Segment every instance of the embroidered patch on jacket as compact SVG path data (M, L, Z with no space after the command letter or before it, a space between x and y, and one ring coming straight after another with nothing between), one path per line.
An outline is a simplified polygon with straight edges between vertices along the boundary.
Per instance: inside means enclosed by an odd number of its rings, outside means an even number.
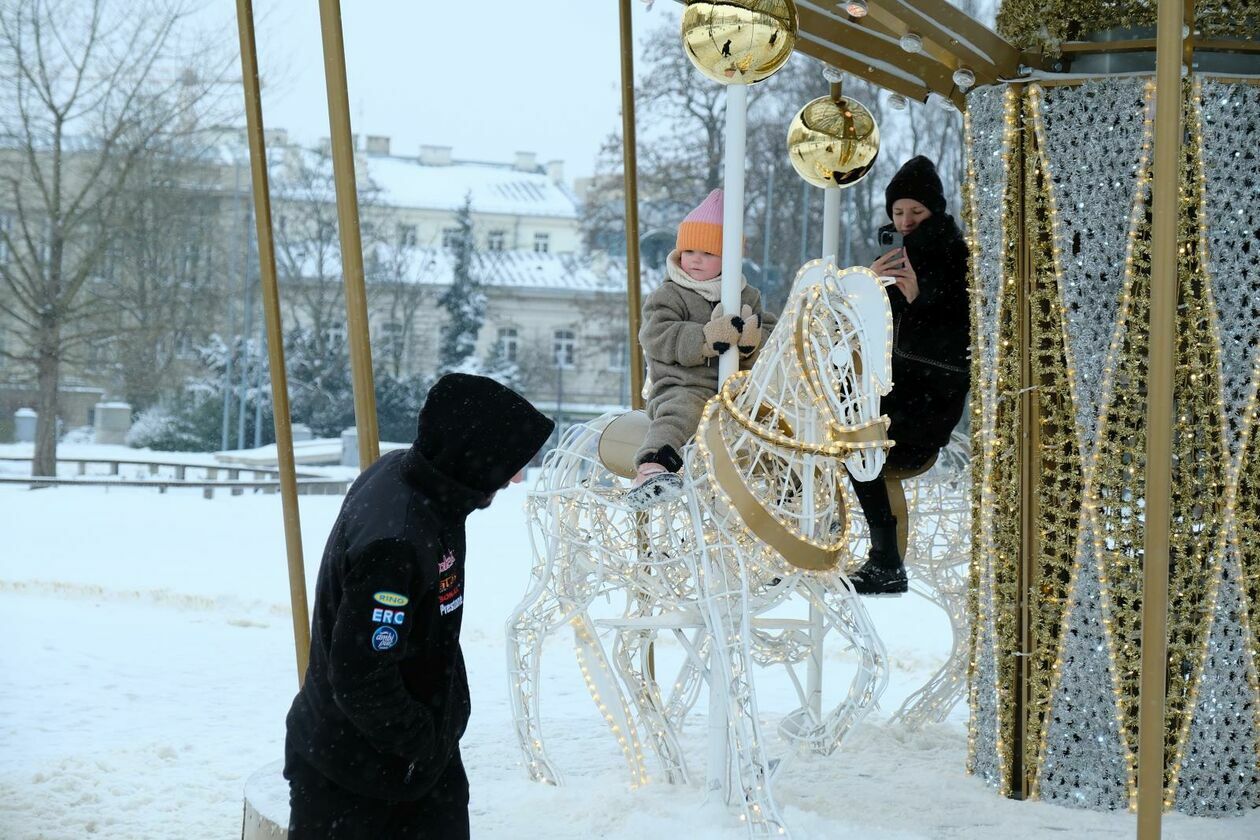
M438 598L440 614L445 615L449 614L460 608L463 602L461 575L457 570L439 580L438 587ZM442 559L438 567L440 575L452 570L456 559L453 553L448 552Z
M384 624L403 625L405 617L405 612L401 610L394 610L379 608L374 608L372 615L372 622L379 624Z
M372 637L372 646L375 651L385 651L391 649L397 644L398 638L397 632L393 627L387 626L381 626L376 629Z
M409 598L400 594L389 591L381 591L375 593L373 597L376 602L392 607L400 607L409 604Z

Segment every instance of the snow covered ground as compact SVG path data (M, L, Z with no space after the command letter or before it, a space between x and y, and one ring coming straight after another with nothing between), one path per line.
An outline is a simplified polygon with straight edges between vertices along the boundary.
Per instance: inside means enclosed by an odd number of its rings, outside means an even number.
M0 777L0 838L231 838L239 834L244 779L281 755L284 716L297 685L278 495L202 498L199 492L112 488L28 489L0 485ZM703 805L700 790L655 783L631 792L618 748L585 692L567 635L551 640L544 663L544 720L552 757L566 774L566 787L531 784L520 767L507 697L503 623L526 586L528 559L520 488L515 488L471 521L464 645L472 683L474 714L462 748L472 785L472 827L476 838L633 838L686 835L690 840L737 840L745 836L733 812ZM1135 818L1005 800L963 771L966 749L965 712L960 707L949 723L915 735L870 721L832 758L800 758L786 766L775 788L796 836L804 838L953 838L1132 837ZM943 660L948 624L930 605L912 597L875 602L871 610L890 648L894 672L883 706L888 713ZM1165 837L1234 839L1260 837L1260 810L1241 818L1210 820L1168 816ZM310 594L323 542L341 497L306 496L301 511ZM794 706L786 679L768 670L761 679L763 712L770 723ZM704 698L688 721L687 745L697 769L704 757ZM840 686L847 663L840 650L827 651L827 686Z

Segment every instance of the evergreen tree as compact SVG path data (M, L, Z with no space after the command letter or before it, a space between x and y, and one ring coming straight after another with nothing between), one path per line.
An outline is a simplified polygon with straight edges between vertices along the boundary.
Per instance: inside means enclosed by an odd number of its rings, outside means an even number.
M375 382L377 416L379 437L381 441L408 443L415 439L417 432L417 421L418 409L423 404L432 383L430 378L420 373L407 377L395 377L385 370L378 369Z
M463 204L456 214L457 229L453 240L449 244L453 262L452 283L439 300L448 317L442 329L438 363L439 374L454 371L477 373L480 366L473 355L477 339L484 320L486 304L485 292L474 272L475 248L471 209L471 195L467 195Z
M285 335L285 349L290 389L290 404L292 420L308 425L316 437L337 437L345 429L355 425L353 384L351 378L348 346L345 334L340 330L326 330L321 333L311 328L296 328Z
M479 373L495 380L502 384L519 392L524 389L524 378L520 367L516 361L509 358L507 348L503 341L497 341L483 362Z
M274 434L268 361L260 342L237 336L230 344L217 334L213 334L206 345L196 348L202 368L198 374L187 377L181 388L139 412L127 438L129 446L169 451L214 451L221 447L224 389L232 389L232 413L234 419L241 397L245 398L245 439L252 445L256 412L260 421L260 439L262 443L274 442ZM230 356L235 362L237 375L243 368L249 386L242 395L236 388L236 381L226 382L227 361Z

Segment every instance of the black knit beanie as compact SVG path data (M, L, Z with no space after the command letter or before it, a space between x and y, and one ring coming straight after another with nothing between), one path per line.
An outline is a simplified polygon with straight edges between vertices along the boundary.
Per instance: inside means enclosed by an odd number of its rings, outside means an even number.
M890 181L886 189L886 210L890 220L893 215L893 205L897 200L905 198L914 200L927 207L935 216L946 212L946 202L942 184L933 162L925 156L919 155L907 161Z

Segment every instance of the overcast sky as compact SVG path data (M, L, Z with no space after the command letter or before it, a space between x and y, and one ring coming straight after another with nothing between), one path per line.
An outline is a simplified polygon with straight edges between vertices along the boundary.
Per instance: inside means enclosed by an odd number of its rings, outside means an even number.
M342 0L352 127L356 133L390 135L394 153L415 154L420 144L450 145L456 158L510 161L515 151L536 151L540 161L564 159L567 178L591 174L601 140L620 125L618 0ZM312 143L329 134L317 0L255 0L259 56L264 84L264 121L268 128L286 128L299 141ZM676 4L661 0L650 12L635 0L632 13L636 40L664 20L678 20ZM234 3L212 2L203 7L207 22L235 33Z

